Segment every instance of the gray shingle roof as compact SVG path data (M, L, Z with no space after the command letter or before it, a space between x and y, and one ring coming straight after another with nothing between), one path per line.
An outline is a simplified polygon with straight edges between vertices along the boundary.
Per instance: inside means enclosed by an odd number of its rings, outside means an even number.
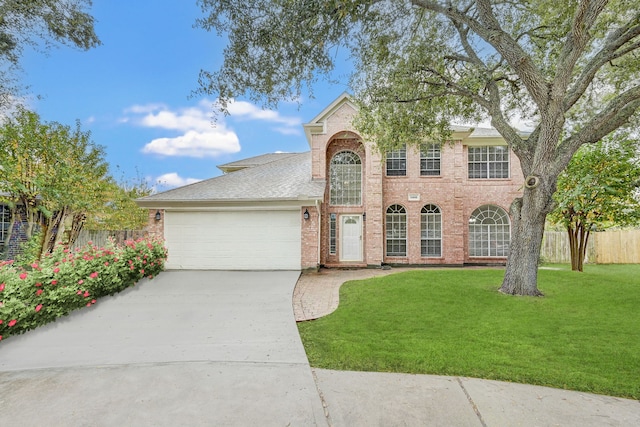
M232 162L217 166L221 170L225 172L230 172L240 170L245 168L258 166L298 154L299 153L269 153L257 156Z
M288 200L321 200L324 194L325 181L311 180L311 152L293 154L258 166L251 167L210 179L138 199L142 205L153 204L160 202L217 202Z

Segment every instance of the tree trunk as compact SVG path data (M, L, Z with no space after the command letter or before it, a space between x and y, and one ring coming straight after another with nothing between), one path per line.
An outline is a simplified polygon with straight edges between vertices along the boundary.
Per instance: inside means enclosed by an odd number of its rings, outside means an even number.
M505 274L500 292L512 295L535 296L544 296L537 288L538 265L544 232L546 217L553 207L553 201L551 197L555 184L542 184L538 181L533 188L526 188L522 198L518 198L511 204L510 213L512 224L510 249Z
M578 223L574 229L570 224L567 228L570 243L571 263L572 270L582 272L586 255L587 247L591 226L585 227L582 223Z
M500 292L512 295L536 296L544 295L538 290L537 283L538 264L544 229L546 215L536 215L529 210L520 210L520 219L513 222L512 236L505 274Z
M71 247L76 241L82 229L86 219L86 215L83 213L74 213L72 221L72 225L68 233L68 238L65 244L67 247Z

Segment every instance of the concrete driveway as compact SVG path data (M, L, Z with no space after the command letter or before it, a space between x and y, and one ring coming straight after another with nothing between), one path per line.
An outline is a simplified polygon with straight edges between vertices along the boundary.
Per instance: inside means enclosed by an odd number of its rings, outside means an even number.
M299 272L247 272L167 271L152 280L143 280L134 287L115 296L99 300L96 305L27 334L10 338L0 344L0 425L13 426L46 425L50 426L233 425L285 426L290 425L327 425L323 409L293 317L291 297Z

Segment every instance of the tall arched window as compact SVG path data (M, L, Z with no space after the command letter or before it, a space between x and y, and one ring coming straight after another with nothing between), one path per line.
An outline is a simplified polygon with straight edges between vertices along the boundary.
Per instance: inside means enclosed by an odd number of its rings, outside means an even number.
M441 212L438 206L431 204L424 206L421 211L421 256L426 257L440 257L442 253L442 229Z
M508 215L505 210L497 206L491 205L485 205L476 209L472 214L469 220L469 256L474 257L504 257L508 255L510 239L510 223Z
M330 205L362 205L362 170L360 157L352 151L343 151L334 155L330 163L329 173L330 189Z
M406 209L401 205L395 204L388 207L386 214L386 219L385 223L386 227L386 256L407 256L407 228Z

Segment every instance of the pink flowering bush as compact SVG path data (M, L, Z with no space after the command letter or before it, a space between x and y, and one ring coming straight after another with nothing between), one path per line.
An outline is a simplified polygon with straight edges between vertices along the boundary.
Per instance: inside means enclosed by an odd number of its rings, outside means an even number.
M168 254L161 240L140 239L135 241L129 241L120 247L110 244L102 248L89 244L82 248L74 251L58 246L42 260L25 267L16 266L12 261L0 262L0 341L11 335L19 334L50 322L76 309L93 305L100 297L117 293L133 285L142 278L151 279L162 271Z

